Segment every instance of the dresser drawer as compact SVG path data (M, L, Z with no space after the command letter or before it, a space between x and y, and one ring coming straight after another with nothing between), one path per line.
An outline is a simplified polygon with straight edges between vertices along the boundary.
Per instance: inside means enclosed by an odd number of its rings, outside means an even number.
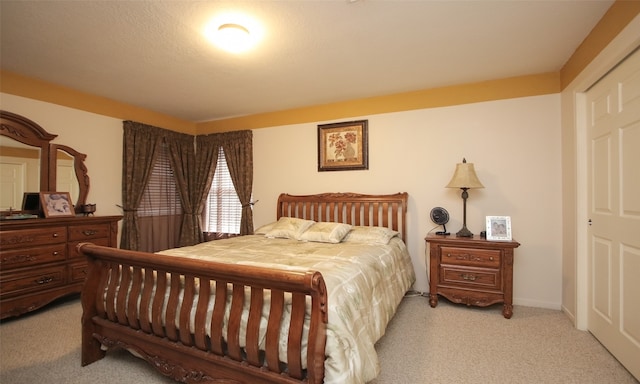
M2 250L30 247L49 244L64 243L67 241L67 232L66 227L62 226L57 227L34 229L18 230L2 231L0 234L0 242Z
M79 225L69 226L69 241L82 241L99 238L110 238L110 228L109 224L86 224L84 225Z
M478 249L451 247L441 247L441 264L447 264L493 268L499 268L501 260L501 252L498 250Z
M440 272L440 284L452 284L463 287L472 287L476 289L480 288L494 290L501 290L501 274L499 269L489 269L462 268L445 265L441 265Z
M70 283L80 282L84 282L86 278L88 270L88 264L86 263L75 263L70 265Z
M68 243L68 254L69 259L79 258L83 257L81 256L77 249L77 245L85 241L75 241ZM96 245L105 246L111 246L109 238L99 238L97 239L91 239L86 241L92 243Z
M33 269L17 273L3 274L0 280L2 286L1 297L7 297L34 291L45 290L55 287L61 286L65 284L66 268L65 264L57 266Z
M0 251L0 266L3 270L52 262L66 260L67 251L67 245L63 243L48 246L27 248L4 251Z

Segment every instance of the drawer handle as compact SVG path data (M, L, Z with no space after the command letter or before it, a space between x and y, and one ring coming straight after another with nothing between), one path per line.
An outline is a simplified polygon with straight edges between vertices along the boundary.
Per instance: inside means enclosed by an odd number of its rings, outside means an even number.
M56 238L60 235L57 233L53 233L52 237L53 235L53 238Z
M82 233L87 236L95 235L98 231L94 230L83 230Z
M48 276L35 280L36 283L41 285L42 284L46 284L51 282L55 279L54 278L53 276Z
M462 279L465 280L470 281L474 281L476 280L476 276L473 274L461 274Z
M468 261L466 260L473 261L481 261L483 260L479 257L474 257L473 255L469 254L461 254L456 257L457 260L463 260ZM450 257L453 256L449 253L447 253L446 257Z

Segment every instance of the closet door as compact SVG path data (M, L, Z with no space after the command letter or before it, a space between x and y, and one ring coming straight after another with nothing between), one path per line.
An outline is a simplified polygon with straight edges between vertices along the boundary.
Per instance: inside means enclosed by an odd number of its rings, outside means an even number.
M588 329L636 378L640 379L640 261L640 52L636 51L587 92L588 111L587 120L589 125L588 136L588 216L591 222L588 234L588 266L589 270Z

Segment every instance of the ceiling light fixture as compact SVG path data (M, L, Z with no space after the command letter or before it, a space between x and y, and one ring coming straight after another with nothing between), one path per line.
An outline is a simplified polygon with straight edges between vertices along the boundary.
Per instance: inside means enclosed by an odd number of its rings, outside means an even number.
M255 46L262 37L262 31L258 23L245 16L239 15L221 15L210 22L205 28L204 32L208 39L223 50L234 53L239 53L244 52Z
M219 25L215 39L218 46L227 51L235 53L245 52L251 45L251 36L249 30L241 25L230 23Z

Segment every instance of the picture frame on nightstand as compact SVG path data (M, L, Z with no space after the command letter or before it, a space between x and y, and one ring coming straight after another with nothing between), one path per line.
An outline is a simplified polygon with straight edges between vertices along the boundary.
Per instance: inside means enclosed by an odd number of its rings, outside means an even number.
M511 219L510 216L486 216L486 239L493 241L511 241L512 239Z

